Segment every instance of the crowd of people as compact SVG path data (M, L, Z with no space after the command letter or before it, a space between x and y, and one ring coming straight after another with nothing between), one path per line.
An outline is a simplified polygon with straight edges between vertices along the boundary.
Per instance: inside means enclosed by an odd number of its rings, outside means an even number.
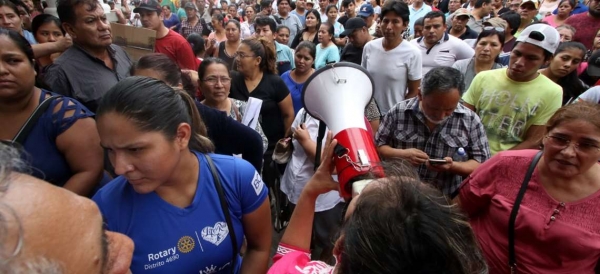
M600 256L600 155L600 0L369 0L241 0L135 0L131 1L57 0L56 15L44 12L45 1L0 0L0 215L0 273L386 273L599 273ZM373 97L360 113L380 157L385 176L368 173L369 184L350 199L341 198L334 161L337 142L325 124L304 108L303 90L306 83L323 70L335 69L341 61L370 75ZM155 51L135 59L113 41L112 22L156 31ZM272 235L283 228L281 239Z

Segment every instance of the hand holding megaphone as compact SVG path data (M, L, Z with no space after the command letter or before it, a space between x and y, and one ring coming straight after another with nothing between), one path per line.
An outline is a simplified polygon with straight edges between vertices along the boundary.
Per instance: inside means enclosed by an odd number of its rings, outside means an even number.
M313 197L326 193L333 190L339 191L339 183L333 180L332 176L334 172L335 167L334 156L334 149L337 144L337 140L332 140L332 132L327 132L326 146L323 153L322 162L319 166L315 173L304 188L305 192Z

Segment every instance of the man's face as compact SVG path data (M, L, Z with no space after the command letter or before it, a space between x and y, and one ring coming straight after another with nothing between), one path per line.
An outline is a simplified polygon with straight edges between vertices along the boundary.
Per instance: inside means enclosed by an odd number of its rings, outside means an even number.
M306 1L304 0L297 0L296 3L296 7L300 9L305 9L306 7Z
M589 12L588 10L589 15L595 18L600 18L600 0L590 0L588 4Z
M424 96L419 91L418 95L419 103L419 107L421 111L429 122L437 125L442 123L446 121L452 114L456 108L458 104L461 97L458 88L454 88L449 91L440 92L436 91Z
M278 12L283 15L287 15L288 14L290 10L290 6L288 1L286 0L282 1L280 1L280 2L277 6L278 8Z
M421 25L414 25L414 39L419 38L423 36L423 26Z
M197 7L200 11L203 11L205 8L205 1L203 0L198 0L195 2ZM187 10L186 11L187 13Z
M485 3L482 5L482 9L484 13L486 16L492 13L493 9L493 7L491 3L489 4Z
M445 23L442 19L442 17L437 17L432 19L427 17L424 21L424 28L423 35L427 44L432 45L436 43L441 40L446 30L446 27Z
M492 3L493 8L498 9L500 9L502 6L502 0L493 0Z
M450 0L448 8L450 13L452 13L454 12L461 7L461 3L460 0Z
M139 13L140 17L142 26L149 29L156 30L158 31L161 27L162 26L162 22L160 17L157 12L153 11L145 10L143 10Z
M345 10L346 15L349 17L355 17L356 15L356 9L355 3L352 2L348 4L348 6Z
M255 32L258 37L262 37L266 39L267 41L272 42L274 41L274 36L272 31L268 25L260 26L256 25L255 28Z
M374 15L369 15L371 16L363 17L362 17L365 21L368 27L371 27L374 22Z
M531 2L527 2L527 3L522 4L519 9L519 13L521 17L521 21L524 22L531 22L536 15L538 14L538 10L535 8L535 4Z
M133 253L133 242L127 236L117 233L105 231L103 219L99 210L94 202L86 198L27 175L15 174L8 179L12 181L1 201L14 210L15 215L19 217L23 232L22 236L23 243L21 251L16 259L16 264L34 261L41 257L61 265L65 273L91 273L95 274L106 273L114 274L119 273L128 273ZM11 227L8 231L16 231L17 227Z
M195 9L191 8L187 8L186 10L185 8L186 15L188 19L191 19L196 18L197 14L197 11Z
M353 30L348 36L348 40L354 47L361 48L368 42L369 38L368 30L364 27L361 27L363 28Z
M519 12L519 8L521 3L521 0L514 0L510 1L509 9L512 11L514 11L518 13Z
M394 12L387 12L381 20L380 26L383 36L387 39L395 39L401 36L405 30L407 26L407 22L404 22L401 17Z
M452 29L459 32L462 32L465 28L469 20L469 16L467 15L463 15L459 16L454 16L452 20Z
M326 7L328 3L328 1L326 0L319 0L318 2L320 9L324 10Z
M545 62L543 49L537 46L527 43L519 42L511 52L509 66L507 72L508 77L515 81L522 82L532 80L538 72L537 72Z
M112 37L110 23L109 23L102 7L98 4L92 7L88 4L80 4L74 7L75 13L75 24L64 23L65 29L73 39L73 41L85 47L96 48L105 48L112 44Z

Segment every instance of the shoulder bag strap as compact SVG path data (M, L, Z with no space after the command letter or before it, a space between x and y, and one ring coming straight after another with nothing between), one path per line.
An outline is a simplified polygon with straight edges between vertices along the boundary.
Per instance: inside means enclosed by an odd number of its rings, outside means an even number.
M217 172L214 164L210 156L204 153L205 160L206 159L211 171L216 190L217 190L222 210L226 220L232 245L232 254L231 273L235 273L235 265L237 261L238 249L237 240L234 229L230 214L228 205L222 185L220 178Z
M319 126L317 140L316 147L316 151L314 165L314 170L316 171L320 164L321 158L322 142L325 136L326 130L326 125L323 121L319 121Z
M509 219L508 236L509 258L509 265L511 273L516 273L517 266L516 262L515 253L514 239L515 235L515 223L519 208L526 191L529 182L532 174L543 153L541 150L535 156L528 169L523 181L520 189L514 203Z
M11 142L23 145L26 139L30 133L36 123L39 119L42 114L47 110L53 100L57 98L62 97L55 95L45 99L43 102L39 104L31 115L20 129Z

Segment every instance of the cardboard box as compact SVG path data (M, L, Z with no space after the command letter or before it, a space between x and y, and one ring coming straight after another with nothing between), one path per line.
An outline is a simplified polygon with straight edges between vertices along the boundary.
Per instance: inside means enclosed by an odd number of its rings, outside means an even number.
M141 57L153 53L155 48L156 36L156 31L144 28L135 27L116 23L111 23L113 43L122 47L129 55L132 61L137 61Z

